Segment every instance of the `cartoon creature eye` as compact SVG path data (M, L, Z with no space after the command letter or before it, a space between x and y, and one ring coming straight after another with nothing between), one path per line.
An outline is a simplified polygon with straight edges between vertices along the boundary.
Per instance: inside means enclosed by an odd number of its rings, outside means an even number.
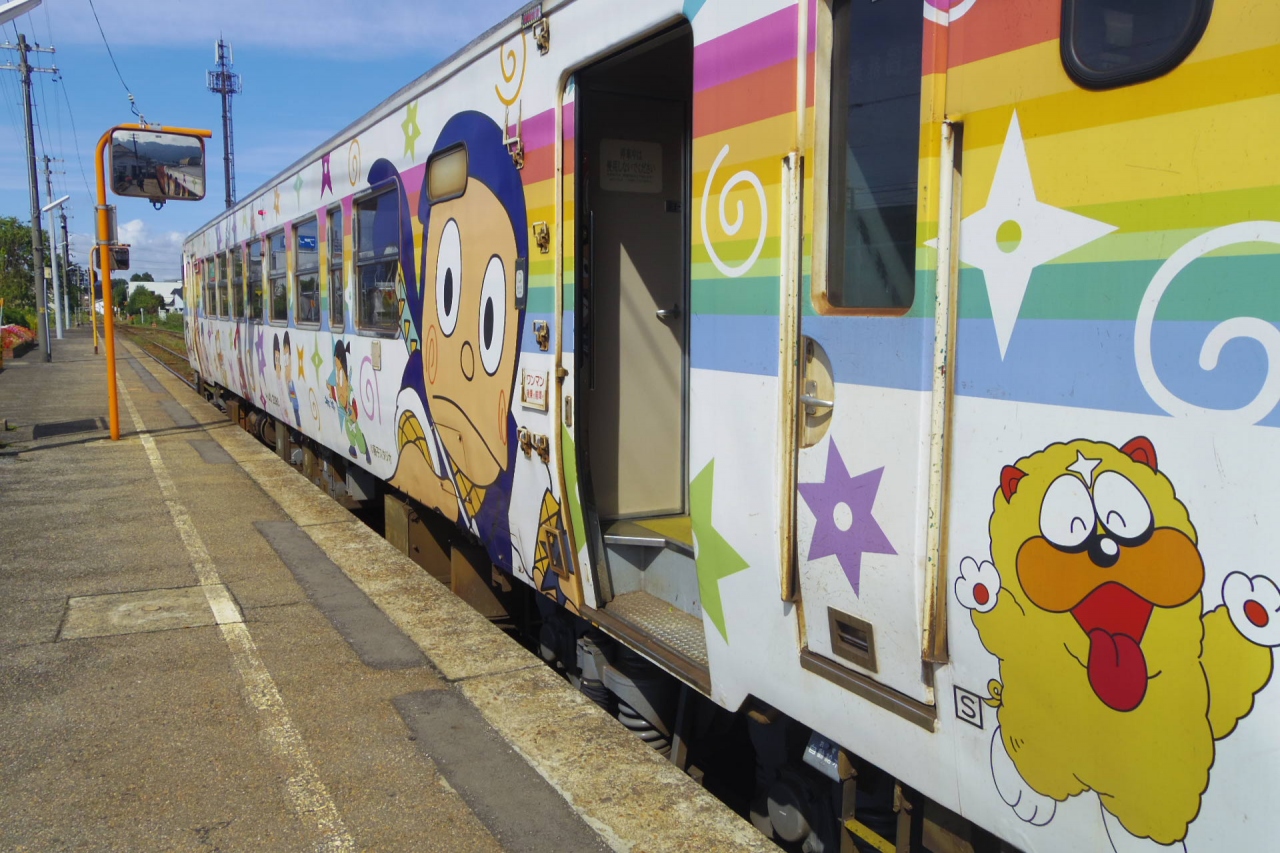
M481 298L479 335L481 361L487 374L491 375L495 374L500 364L504 341L506 304L506 279L504 266L501 258L495 255L490 259L483 280Z
M446 336L451 336L456 328L460 312L460 290L462 279L462 263L460 233L456 221L451 219L445 224L439 243L436 274L436 301L441 331Z
M1078 477L1070 474L1061 475L1049 486L1042 503L1040 515L1040 527L1042 535L1052 544L1061 548L1074 549L1084 545L1096 529L1096 516L1093 502L1085 485Z
M1149 532L1153 523L1152 510L1140 490L1129 479L1114 471L1105 471L1096 476L1093 492L1098 515L1104 527L1122 541L1139 539Z

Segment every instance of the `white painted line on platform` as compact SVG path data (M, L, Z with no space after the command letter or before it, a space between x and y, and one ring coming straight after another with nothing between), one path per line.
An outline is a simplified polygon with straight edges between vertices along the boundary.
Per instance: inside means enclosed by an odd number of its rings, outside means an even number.
M231 653L232 661L241 678L245 700L259 714L262 737L268 742L275 757L289 769L285 788L294 811L304 824L309 824L321 836L315 850L336 853L355 851L355 846L331 796L312 763L306 745L291 718L275 683L257 651L256 646L239 610L220 578L215 565L178 494L153 438L148 432L123 382L119 389L159 485L161 494L190 557L201 587Z

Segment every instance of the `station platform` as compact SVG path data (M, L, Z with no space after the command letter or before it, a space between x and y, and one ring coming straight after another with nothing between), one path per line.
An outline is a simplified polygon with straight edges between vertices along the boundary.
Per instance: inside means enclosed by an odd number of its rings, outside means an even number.
M515 642L195 393L126 341L118 345L121 441L109 440L104 361L85 326L54 342L52 364L35 351L5 364L0 380L0 505L0 733L0 850L632 851L777 851L775 846Z

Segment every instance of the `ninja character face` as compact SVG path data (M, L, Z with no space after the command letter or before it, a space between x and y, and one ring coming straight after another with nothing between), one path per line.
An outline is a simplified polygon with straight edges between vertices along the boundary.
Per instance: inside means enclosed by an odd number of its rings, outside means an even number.
M516 238L505 207L485 183L471 177L462 196L432 206L425 242L422 356L428 403L437 427L455 463L477 484L491 484L508 465L509 413L518 353L519 312L516 300Z
M292 356L289 334L286 332L283 339L283 350L282 361L285 378L288 378L291 374L291 354Z
M348 367L348 346L340 342L335 347L335 367L337 402L345 408L350 399L351 389Z
M279 377L281 370L281 346L279 336L275 335L273 342L273 362L275 373Z

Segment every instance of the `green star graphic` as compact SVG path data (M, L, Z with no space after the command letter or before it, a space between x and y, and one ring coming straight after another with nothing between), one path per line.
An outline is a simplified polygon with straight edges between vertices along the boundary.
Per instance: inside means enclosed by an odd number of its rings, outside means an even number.
M714 488L714 458L690 483L691 519L695 538L696 560L702 609L728 643L728 638L719 586L723 578L748 568L748 564L712 525L712 500Z
M321 369L323 365L324 361L319 351L319 347L313 344L313 353L311 359L310 359L315 369L315 376L319 379Z
M421 135L417 122L417 101L406 105L406 118L401 125L405 139L404 153L413 161L416 157L416 141Z
M293 187L295 191L297 207L300 207L300 193L304 183L300 173L295 179Z

